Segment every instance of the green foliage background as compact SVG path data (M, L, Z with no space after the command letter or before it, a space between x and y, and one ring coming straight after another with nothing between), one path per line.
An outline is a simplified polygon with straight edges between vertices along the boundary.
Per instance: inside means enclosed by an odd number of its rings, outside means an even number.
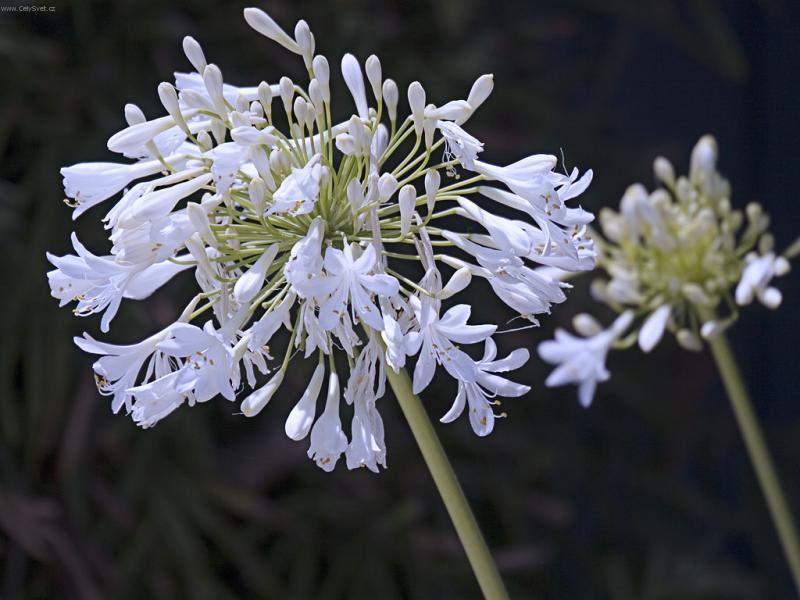
M72 346L71 336L98 326L59 309L47 291L45 251L66 252L72 221L61 200L59 166L87 160L110 160L104 141L123 125L122 105L135 101L151 116L160 113L155 86L188 66L179 49L182 35L193 34L232 84L274 80L285 72L300 77L301 62L246 28L239 2L127 0L111 2L75 0L44 14L0 13L0 219L2 346L0 353L0 598L311 598L328 599L475 598L479 594L462 551L393 398L380 401L387 432L389 470L377 477L365 471L321 473L283 433L283 422L308 377L301 372L256 420L244 420L224 399L178 412L152 430L139 431L122 415L114 416L93 387L89 358ZM477 74L495 72L496 93L471 123L471 131L486 143L485 158L498 163L535 151L564 152L567 164L595 168L596 180L585 201L590 209L617 202L626 185L638 179L651 185L650 160L661 152L683 167L694 140L707 130L717 134L737 204L758 198L775 214L779 248L797 235L798 209L789 188L796 135L797 11L792 3L591 0L490 2L447 0L293 2L273 0L262 6L288 28L300 17L309 21L321 51L336 65L343 52L380 55L385 73L403 86L418 78L435 101L463 97ZM633 352L612 356L612 377L589 412L578 407L572 389L544 389L545 366L534 358L520 377L535 387L529 396L503 405L510 415L488 439L477 439L464 421L438 428L515 598L648 599L791 598L788 575L734 423L707 356L682 353L669 341L646 359ZM790 350L796 328L797 276L784 280L785 308L774 314L754 308L734 335L791 498L800 499L797 464L800 457L797 360ZM174 319L181 290L172 286L144 303L126 305L116 319L110 341L130 342ZM515 334L507 344L532 346L589 304L585 285L578 285L568 302L539 329ZM451 382L439 380L424 396L433 417L444 413L454 393ZM103 250L99 209L74 225L89 247ZM472 297L477 320L507 313L478 288Z

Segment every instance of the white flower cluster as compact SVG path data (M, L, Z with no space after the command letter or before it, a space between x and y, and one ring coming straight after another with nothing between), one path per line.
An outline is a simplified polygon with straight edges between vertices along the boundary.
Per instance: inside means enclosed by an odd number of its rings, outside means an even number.
M590 404L596 382L609 378L604 364L607 351L614 345L625 347L637 341L641 351L649 352L658 344L666 330L672 331L680 345L693 352L702 349L702 340L718 335L738 318L737 305L747 305L756 297L769 308L777 308L781 302L781 293L770 285L772 278L789 272L789 259L797 250L791 248L780 257L773 252L773 237L768 233L769 219L758 203L749 203L744 214L730 206L730 185L717 170L717 142L709 135L701 138L693 149L688 177L676 177L673 165L661 156L654 161L655 176L664 186L650 193L640 183L629 186L621 201L619 212L603 208L599 220L604 236L598 236L598 264L609 278L593 281L592 294L622 315L606 332L589 315L580 315L575 322L576 329L590 339L579 340L562 332L552 341L541 344L538 351L544 360L561 365L548 380L548 385L579 384L581 404ZM579 368L573 368L575 353L583 347L600 349ZM642 320L624 340L619 340L634 321L634 315ZM721 307L726 307L729 314L723 317L717 315Z
M161 83L157 92L168 115L149 119L133 104L124 108L128 126L110 138L108 148L136 161L128 164L82 163L61 170L74 216L122 192L104 220L111 244L110 255L94 256L72 235L76 255L47 256L55 267L48 275L52 293L63 305L75 300L79 317L102 312L101 330L107 332L122 299L143 299L180 272L192 270L200 290L173 324L139 343L122 346L98 342L86 334L75 342L87 352L101 356L93 366L100 392L113 397L112 410L124 408L138 424L148 428L178 408L221 395L232 402L242 387L251 389L240 403L243 415L256 416L277 392L296 353L319 361L306 390L286 421L286 434L295 441L310 435L309 457L330 471L344 452L348 468L386 466L383 424L375 402L384 394L386 367L398 371L415 355L414 393L425 390L439 365L459 383L455 402L442 421L454 420L467 406L471 424L478 436L492 432L498 396L517 397L529 390L498 375L524 365L529 353L522 348L497 361L493 325L469 325L470 307L462 303L443 310L442 303L464 289L474 276L485 280L499 298L529 321L564 300L564 282L532 267L543 265L552 270L591 270L596 257L585 230L593 215L565 204L587 188L592 174L556 174L556 157L536 154L504 167L479 161L483 145L462 127L493 90L492 75L479 76L466 99L431 105L418 81L408 85L409 117L398 118L399 91L395 81L383 78L379 58L370 55L363 66L349 53L341 61L341 74L355 104L355 114L337 123L332 118L330 68L325 56L315 55L314 37L305 21L298 21L292 38L260 9L247 8L243 16L254 29L302 58L311 80L305 89L285 76L276 83L241 88L223 82L220 68L207 62L199 43L187 36L183 48L195 72L176 74L176 84ZM289 339L278 367L270 368L270 341L284 328ZM353 407L349 441L340 418L340 395ZM475 361L459 344L485 344L485 357ZM327 374L327 396L320 416L316 407ZM506 218L491 211L496 204L515 216ZM343 393L338 373L350 368ZM445 283L438 266L454 271Z

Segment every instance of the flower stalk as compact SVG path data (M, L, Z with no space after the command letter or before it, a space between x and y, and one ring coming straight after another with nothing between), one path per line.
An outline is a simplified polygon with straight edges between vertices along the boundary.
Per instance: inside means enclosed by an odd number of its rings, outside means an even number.
M483 594L488 600L507 599L508 595L495 563L463 491L430 420L418 396L413 393L411 381L405 369L401 369L396 373L391 369L386 369L388 380L414 436L455 528Z
M732 406L750 458L777 532L798 593L800 595L800 544L795 523L765 441L746 388L730 346L723 332L709 339L711 351ZM714 314L702 315L705 321L712 319Z

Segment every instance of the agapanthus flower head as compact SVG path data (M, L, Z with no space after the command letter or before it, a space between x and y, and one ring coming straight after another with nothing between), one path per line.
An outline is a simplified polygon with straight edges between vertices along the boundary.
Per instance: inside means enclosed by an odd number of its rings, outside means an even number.
M626 336L619 330L613 345L625 347L637 341L641 350L648 353L659 343L665 331L673 332L679 344L690 351L702 350L704 340L720 333L738 318L738 306L749 304L755 298L769 308L777 308L781 302L781 293L771 285L771 280L790 271L788 259L797 252L797 243L782 255L775 255L772 235L768 232L769 220L759 203L751 202L744 211L732 208L730 184L717 170L718 148L715 139L707 134L699 140L692 151L688 176L677 177L673 165L661 156L654 161L655 175L661 186L650 193L642 184L631 185L623 195L618 212L604 207L598 216L602 234L597 236L598 264L606 274L592 283L593 296L619 313L636 317L626 320L625 330L634 325ZM540 354L548 361L552 341L540 345ZM571 382L586 386L591 380L577 375ZM550 385L567 383L567 379L559 378ZM582 403L587 404L587 396L581 392Z
M287 77L242 88L227 83L194 39L185 37L183 47L193 69L157 86L166 115L148 119L134 104L125 107L127 127L109 139L108 148L136 161L128 163L84 163L61 170L73 216L122 193L103 219L111 244L110 254L95 256L73 236L76 256L47 256L56 268L48 274L53 295L64 304L77 301L76 316L102 313L101 330L108 331L122 299L143 299L182 271L193 272L199 291L171 325L134 345L100 343L87 335L75 341L84 350L100 357L93 367L101 393L113 396L113 410L124 408L140 426L151 426L181 406L218 397L240 401L243 415L254 417L276 396L293 361L311 359L318 365L286 423L286 434L295 441L310 435L309 455L322 469L332 470L343 453L349 468L386 466L384 427L376 403L384 395L387 369L401 369L415 355L413 391L424 391L439 366L458 382L457 397L443 420L450 421L467 409L475 432L484 436L492 430L498 396L517 397L529 389L499 375L526 363L528 352L521 348L497 360L493 324L470 324L470 306L450 302L476 278L484 279L499 298L531 323L565 299L563 282L551 272L592 269L596 255L586 229L592 214L566 205L587 188L592 174L558 173L553 155L534 155L504 167L479 161L484 145L463 127L493 89L492 75L479 76L466 98L433 105L418 81L407 86L409 116L400 115L398 84L384 77L380 60L372 55L363 64L350 53L341 58L341 77L356 107L343 116L331 105L332 68L326 57L315 54L315 38L303 20L290 35L260 9L247 8L244 17L254 29L302 59L310 80L303 86ZM461 346L483 344L485 355L478 361ZM351 405L352 422L342 425L342 405Z

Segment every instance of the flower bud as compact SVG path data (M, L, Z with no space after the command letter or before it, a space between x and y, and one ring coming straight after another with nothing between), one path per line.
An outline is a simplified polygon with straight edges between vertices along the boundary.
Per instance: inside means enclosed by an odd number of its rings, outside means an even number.
M203 79L205 86L216 112L223 118L227 113L227 109L223 93L223 81L220 69L215 64L208 64L203 72Z
M465 266L458 269L453 275L441 291L437 295L437 299L446 299L451 297L463 290L470 284L472 277L471 271L469 267Z
M256 296L263 286L267 271L277 255L280 245L276 243L269 246L253 265L237 280L233 290L233 297L238 303L245 304L251 302Z
M305 101L300 95L295 98L294 104L293 111L295 115L297 122L302 124L306 122L308 114L308 109Z
M210 150L213 146L213 142L208 132L203 130L198 133L196 137L198 144L201 149L205 151Z
M197 268L204 272L209 277L214 278L216 274L213 268L206 252L206 249L200 238L199 234L195 233L184 242L185 246L197 263Z
M263 118L264 114L263 108L260 102L256 101L251 101L248 106L248 110L252 116L260 119Z
M438 121L431 119L423 119L423 127L424 137L426 148L430 149L433 143L434 137L437 127Z
M190 36L185 36L183 39L183 49L187 58L197 73L203 73L207 64L203 51L199 43L195 39Z
M372 55L366 60L365 67L366 74L376 100L377 101L381 101L382 71L380 61L376 55Z
M424 183L426 194L427 208L429 212L432 212L434 208L436 200L436 196L440 187L441 177L438 170L432 169L427 172L425 176Z
M389 117L392 122L396 121L397 115L397 109L399 98L399 92L396 83L391 79L384 80L382 93L386 104Z
M419 82L415 81L408 86L408 100L412 115L414 119L415 129L417 135L421 135L423 131L424 112L426 95L423 87Z
M691 167L690 171L692 179L695 180L701 176L706 177L714 171L716 166L718 152L716 140L711 135L704 135L698 142L693 149L690 162Z
M314 76L319 83L321 95L325 103L330 103L330 90L329 85L330 71L328 61L324 56L319 55L313 58L312 65Z
M363 119L368 119L369 116L363 77L360 66L357 60L353 55L348 53L343 56L341 64L341 71L346 84L355 102L358 114Z
M353 215L357 214L364 202L364 197L360 182L358 178L353 178L348 184L346 190L348 199L351 207L351 211Z
M687 329L681 329L676 334L676 340L684 349L695 352L698 352L702 350L702 343L699 337L689 330Z
M675 186L675 172L672 163L666 158L659 156L654 161L653 166L655 177L669 187Z
M258 97L264 111L268 118L271 119L272 111L272 104L273 94L271 86L263 81L258 86Z
M244 8L244 16L247 24L259 33L281 45L290 51L296 54L302 54L300 46L268 15L259 8Z
M717 320L710 320L703 324L700 331L703 338L707 340L712 340L726 330L728 324L726 322Z
M277 187L272 174L270 163L270 161L263 147L259 146L254 146L250 148L250 157L260 177L263 181L269 191L274 191Z
M483 74L473 84L468 96L467 101L470 107L470 111L456 120L456 124L462 124L484 103L491 93L493 89L493 74Z
M306 67L307 69L311 67L315 46L315 42L314 37L310 30L309 26L305 20L299 20L295 27L295 39L298 45Z
M397 189L398 185L397 179L390 173L383 173L380 177L378 184L379 200L381 202L387 201L394 193Z
M413 185L407 184L400 189L398 202L400 211L401 235L405 236L409 233L413 214L416 202L416 190Z
M572 323L573 327L577 333L585 337L592 337L603 332L603 327L593 316L586 313L579 313L573 317Z
M241 91L237 93L234 103L235 111L239 113L241 117L244 117L243 113L247 111L249 106L247 98ZM249 119L245 119L249 123Z
M279 84L280 96L285 110L288 116L291 114L292 101L294 94L294 86L292 80L285 76L281 77Z
M314 108L315 115L319 118L324 114L324 104L320 85L318 80L315 78L310 81L308 89L309 96Z
M194 202L189 202L187 205L187 215L192 225L205 243L213 247L217 247L217 240L210 227L210 222L206 213L200 205Z
M131 103L127 103L124 108L125 119L129 126L132 126L137 124L146 122L147 121L146 117L141 109L136 105Z
M248 191L250 200L257 215L262 216L266 209L265 201L266 189L266 185L264 181L261 177L255 177L249 182Z
M284 371L280 370L263 386L246 397L241 404L241 410L245 417L254 417L264 408L271 399L282 383L284 376Z
M158 94L161 102L166 110L175 121L175 122L185 133L190 134L189 128L184 119L180 109L177 93L174 86L170 83L166 82L161 82L158 87Z
M320 362L316 368L306 389L301 398L290 413L285 424L285 432L290 439L297 441L304 439L308 434L314 421L316 410L316 405L322 386L324 380L325 370L324 363Z

